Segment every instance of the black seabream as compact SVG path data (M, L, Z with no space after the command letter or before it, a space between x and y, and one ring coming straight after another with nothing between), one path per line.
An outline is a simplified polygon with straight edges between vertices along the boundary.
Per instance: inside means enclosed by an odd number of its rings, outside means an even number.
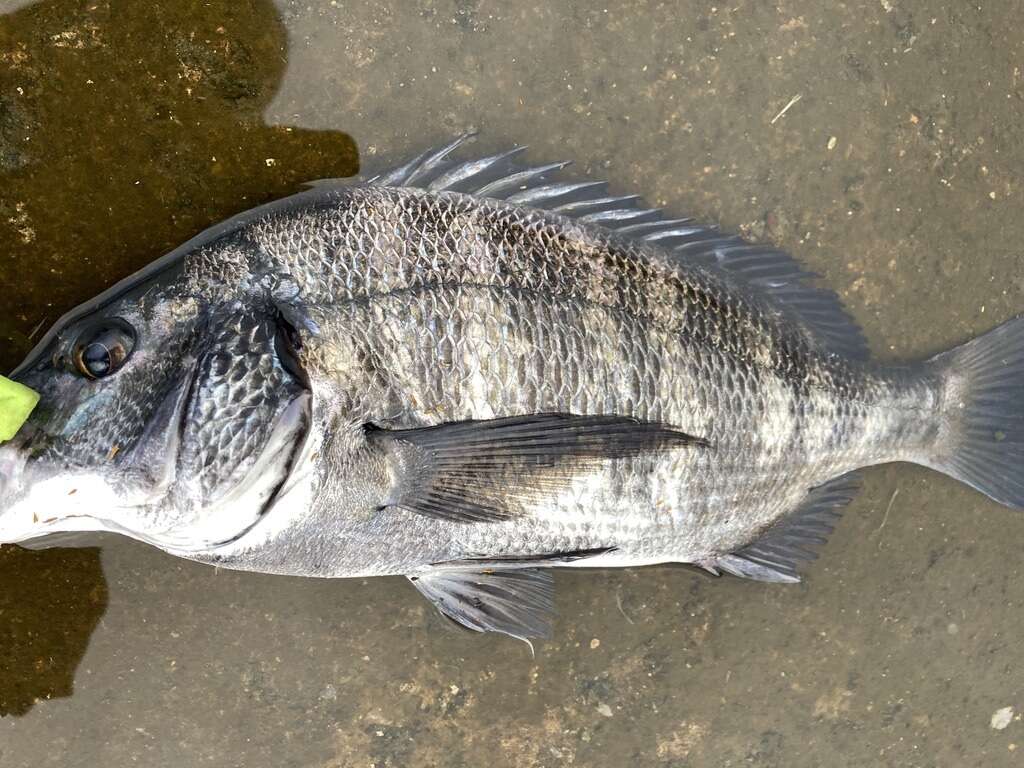
M752 579L790 583L824 540L856 487L855 469L904 460L943 471L1010 507L1024 506L1024 325L1018 318L948 353L915 364L882 367L869 361L863 339L837 300L784 254L645 207L636 197L609 197L604 184L563 180L563 163L527 166L520 149L464 161L465 137L361 183L324 183L216 226L62 318L12 376L42 394L38 408L16 439L0 448L0 541L52 547L90 530L118 532L187 558L236 569L326 577L403 574L445 614L468 627L530 638L550 630L554 566L615 567L679 561Z

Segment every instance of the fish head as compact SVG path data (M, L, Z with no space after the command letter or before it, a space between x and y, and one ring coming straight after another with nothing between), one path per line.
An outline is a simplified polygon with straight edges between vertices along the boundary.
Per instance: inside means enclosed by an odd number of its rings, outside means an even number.
M36 408L14 439L0 447L0 543L26 542L51 533L73 531L114 531L180 554L208 549L242 534L259 519L283 483L308 425L309 399L293 358L285 359L281 316L257 281L225 281L219 265L214 275L201 275L194 264L239 264L237 252L211 255L209 246L203 259L167 257L62 317L11 377L40 394Z

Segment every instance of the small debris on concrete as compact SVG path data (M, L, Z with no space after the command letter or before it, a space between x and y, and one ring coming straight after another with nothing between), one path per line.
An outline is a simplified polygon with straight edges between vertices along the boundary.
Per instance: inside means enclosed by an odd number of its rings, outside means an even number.
M784 114L802 98L802 94L797 94L775 115L770 122L771 124L775 124Z
M1014 710L1012 706L1007 706L996 711L992 716L990 722L991 728L997 730L1003 730L1009 726L1013 719L1014 714Z

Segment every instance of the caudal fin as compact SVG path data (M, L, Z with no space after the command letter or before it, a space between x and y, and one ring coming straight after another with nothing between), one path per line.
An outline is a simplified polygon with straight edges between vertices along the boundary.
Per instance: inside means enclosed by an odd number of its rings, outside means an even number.
M1000 503L1017 508L1024 508L1024 316L1010 321L986 334L930 360L944 378L944 416L933 466L979 490Z

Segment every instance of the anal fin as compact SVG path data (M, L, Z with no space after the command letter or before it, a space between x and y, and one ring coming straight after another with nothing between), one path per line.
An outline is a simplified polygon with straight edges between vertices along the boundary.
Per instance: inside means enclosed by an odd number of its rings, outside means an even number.
M842 509L851 501L859 488L860 480L858 473L848 473L810 490L803 503L747 546L732 553L718 557L705 565L712 572L719 570L738 576L764 582L791 583L800 582L799 568L817 558L817 547L824 545L842 513Z

